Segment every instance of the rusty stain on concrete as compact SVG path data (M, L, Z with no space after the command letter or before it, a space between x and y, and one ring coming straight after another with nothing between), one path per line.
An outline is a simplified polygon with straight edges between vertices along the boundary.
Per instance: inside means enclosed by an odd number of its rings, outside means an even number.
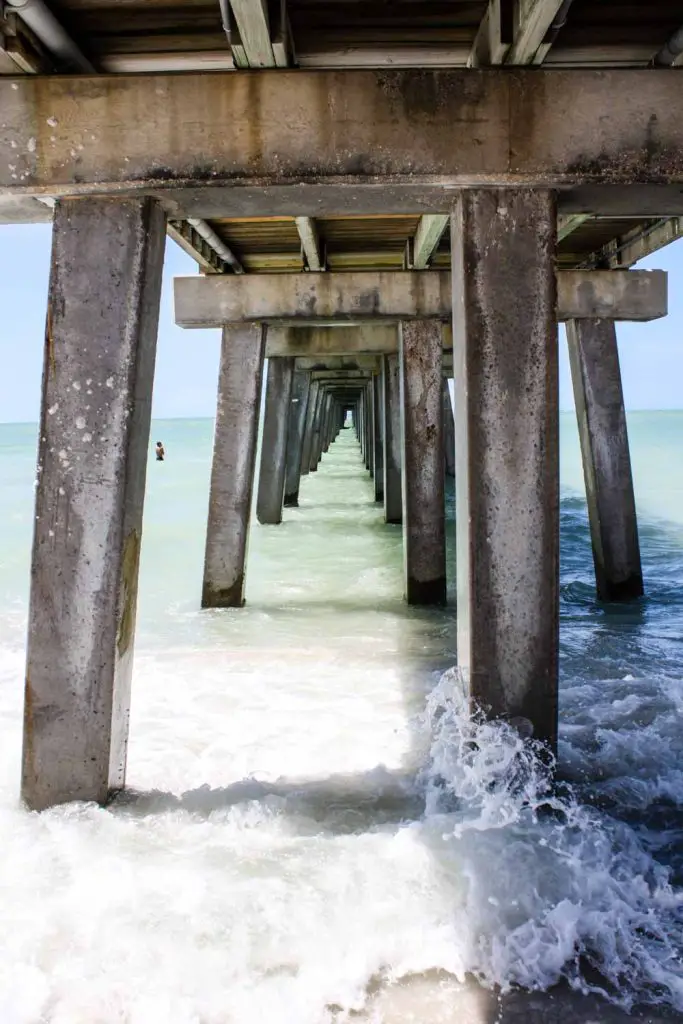
M122 601L117 634L117 645L119 656L123 656L130 647L133 637L135 620L137 585L140 545L140 536L137 530L131 530L124 542L122 562Z

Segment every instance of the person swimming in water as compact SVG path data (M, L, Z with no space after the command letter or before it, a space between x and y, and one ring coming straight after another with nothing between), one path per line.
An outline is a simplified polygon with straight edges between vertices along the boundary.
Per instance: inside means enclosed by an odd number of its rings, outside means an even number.
M163 445L161 441L158 441L155 448L156 458L157 461L164 461L165 454L165 450Z

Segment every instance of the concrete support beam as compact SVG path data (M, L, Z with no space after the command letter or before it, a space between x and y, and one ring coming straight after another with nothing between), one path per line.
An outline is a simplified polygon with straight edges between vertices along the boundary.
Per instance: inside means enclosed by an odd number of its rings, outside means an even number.
M384 441L382 428L383 422L382 393L381 378L378 374L372 377L374 434L373 439L373 465L374 497L376 502L383 502L384 496Z
M164 214L155 202L143 199L92 199L56 204L45 342L35 527L32 558L24 716L22 798L35 810L71 800L104 802L125 783L131 677L139 561L165 230Z
M641 596L644 592L627 430L615 327L611 320L569 322L567 328L570 362L583 462L598 596L603 601L627 600Z
M555 288L556 216L554 199L550 192L522 190L474 190L461 192L452 220L454 373L455 386L458 630L458 666L472 702L496 716L528 720L536 737L555 747L557 734L559 489L557 330L555 322Z
M401 422L400 409L401 405L399 364L397 354L383 356L381 376L383 393L382 409L383 419L384 454L384 512L385 522L389 524L400 524L402 520L401 447Z
M379 366L379 356L374 354L352 354L345 356L328 356L304 358L297 358L296 363L297 369L315 372L323 369L328 370L363 371L367 374L377 371Z
M442 402L442 325L434 320L404 322L399 329L400 347L399 355L402 462L405 596L409 604L432 605L446 604L446 592Z
M447 212L445 187L527 186L566 189L589 183L608 186L670 186L673 195L683 182L683 124L679 115L680 83L670 69L533 70L414 69L282 71L276 75L187 73L182 75L28 76L0 79L0 188L11 194L81 195L96 192L153 192L164 197L175 218L245 215L259 203L261 216L277 213L380 212L389 204L394 212ZM524 34L537 41L545 19ZM257 111L259 132L253 131Z
M296 370L293 377L292 396L289 418L286 464L286 473L284 499L284 507L297 507L302 466L305 427L308 408L311 379L309 372Z
M381 353L387 351L397 351L397 337L395 325L378 323L362 331L357 325L345 326L340 325L332 326L293 326L285 327L274 325L269 328L267 340L267 356L294 356L298 358L314 356L321 358L345 355L349 353Z
M258 522L264 525L275 525L281 523L285 484L287 447L294 361L291 357L268 359L264 421L261 448L261 456L256 511Z
M265 328L257 324L227 325L223 328L219 374L217 405L202 597L202 607L241 607L244 603L247 551L251 511L265 344Z
M214 327L230 322L275 322L301 325L339 321L368 324L433 318L450 321L452 310L450 271L363 271L319 274L210 275L174 278L175 320L182 327ZM557 300L552 317L559 320L608 318L619 320L645 321L667 315L667 274L661 271L571 271L557 274ZM304 355L303 349L284 354Z

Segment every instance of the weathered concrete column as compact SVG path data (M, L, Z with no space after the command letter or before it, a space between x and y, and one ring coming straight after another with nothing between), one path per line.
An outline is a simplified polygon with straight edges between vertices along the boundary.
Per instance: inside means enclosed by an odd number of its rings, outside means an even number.
M443 383L443 406L444 428L444 464L446 476L455 477L455 431L453 406L451 399L448 378L444 378Z
M374 496L376 502L383 502L384 496L384 457L383 450L384 446L383 435L382 383L380 375L374 373L372 378L373 398L374 425L373 448L373 460Z
M255 464L266 329L259 324L224 325L222 337L217 406L202 598L202 607L241 607L244 603L246 564Z
M312 381L310 384L309 395L302 450L301 475L307 475L310 471L311 456L312 450L314 431L314 425L320 386L318 381Z
M456 453L458 664L471 699L493 715L528 720L535 736L554 748L557 734L559 497L558 404L555 254L556 248L556 209L553 195L545 190L491 189L461 191L452 219L452 267Z
M328 392L326 396L326 400L324 409L323 424L321 439L321 453L327 453L331 439L331 424L334 402L331 394Z
M310 386L310 373L306 371L295 371L293 378L292 395L289 419L286 463L287 463L285 483L284 502L285 507L298 507L298 499L302 464L304 435L309 398Z
M287 444L294 363L294 358L273 357L268 359L265 407L256 513L258 521L265 525L281 524L285 482Z
M321 437L323 416L326 397L326 393L323 385L321 384L317 393L317 398L313 423L313 427L309 468L311 472L316 472L321 458Z
M362 397L363 419L363 458L366 470L370 469L370 432L369 427L371 415L371 408L367 385L363 389Z
M633 484L615 325L612 320L577 320L566 323L571 371L583 461L598 598L607 601L630 600L644 593Z
M383 415L384 453L384 508L385 522L391 524L400 524L402 520L401 448L400 402L400 384L398 355L383 355L381 377L382 381L383 397L382 409Z
M144 492L149 449L150 415L166 222L161 208L151 199L85 199L57 201L54 218L52 258L45 341L37 491L32 561L24 715L22 797L32 810L71 800L104 802L125 783L131 677Z
M366 386L367 430L366 428L367 440L366 466L373 480L375 469L375 425L376 421L375 408L375 395L372 380L369 380Z
M401 397L402 476L405 592L409 604L445 604L446 588L442 400L442 323L434 320L402 322L399 333L399 358Z

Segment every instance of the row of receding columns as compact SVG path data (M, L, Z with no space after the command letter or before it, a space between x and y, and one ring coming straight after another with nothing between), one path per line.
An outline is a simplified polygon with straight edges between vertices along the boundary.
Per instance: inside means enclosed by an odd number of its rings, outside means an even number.
M56 203L46 335L26 677L22 794L35 809L70 799L104 800L124 784L138 571L164 238L164 215L154 200L91 198ZM496 715L527 720L536 736L555 746L557 723L559 472L554 195L544 190L468 190L459 195L452 218L452 296L455 406L454 437L457 518L458 665L470 698ZM382 357L381 374L345 383L299 370L290 359L269 361L257 513L265 523L279 520L283 504L296 505L301 475L314 469L352 406L367 467L372 466L376 498L382 494L387 522L404 521L407 598L441 602L445 597L443 494L444 395L442 326L432 318L402 321L398 352ZM568 327L599 591L605 597L633 596L643 589L614 325L583 320ZM203 593L204 605L238 605L242 603L266 338L264 325L240 322L223 328Z

